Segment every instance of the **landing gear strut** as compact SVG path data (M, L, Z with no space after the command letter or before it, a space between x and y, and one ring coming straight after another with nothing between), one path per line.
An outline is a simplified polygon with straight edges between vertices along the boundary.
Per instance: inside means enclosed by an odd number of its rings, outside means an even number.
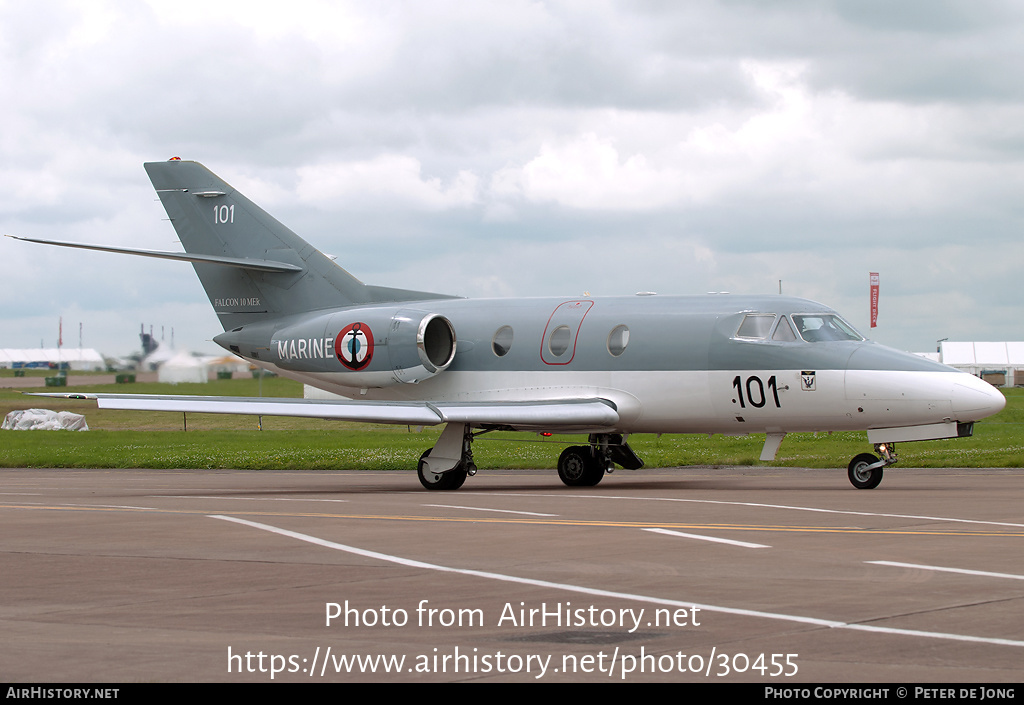
M468 424L449 424L445 428L435 446L425 451L419 459L417 470L418 477L423 487L429 490L458 490L468 477L476 474L478 468L473 461L473 455L471 446L474 436Z
M628 445L622 436L617 434L591 434L589 438L590 446L573 446L565 449L560 456L558 463L558 474L564 484L572 487L595 486L600 483L606 473L614 472L614 462L627 469L638 469L643 467L643 462Z
M858 489L872 489L878 486L883 478L883 467L896 463L897 459L893 443L875 444L875 450L881 455L881 459L869 453L860 454L854 457L848 467L848 476L851 483Z

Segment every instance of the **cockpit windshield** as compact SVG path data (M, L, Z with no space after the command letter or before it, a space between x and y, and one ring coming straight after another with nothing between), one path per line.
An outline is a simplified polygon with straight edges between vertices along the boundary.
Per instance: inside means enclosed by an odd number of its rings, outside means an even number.
M865 339L857 331L835 314L795 314L791 316L801 338L808 342L837 341L861 341Z

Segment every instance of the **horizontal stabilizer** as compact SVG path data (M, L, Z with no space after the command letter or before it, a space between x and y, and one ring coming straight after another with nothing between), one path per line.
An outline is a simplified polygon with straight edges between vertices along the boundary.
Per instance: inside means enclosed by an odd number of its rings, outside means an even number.
M613 405L608 401L593 398L534 402L481 402L473 403L342 400L314 400L283 398L222 397L163 395L101 394L67 392L31 394L39 396L97 400L99 408L108 409L302 417L393 424L428 426L450 423L466 423L477 426L499 426L525 430L576 430L609 428L618 423L619 417Z
M155 251L60 241L47 240L8 235L6 236L23 241L67 247L149 257L154 258L219 265L263 272L299 272L303 271L302 267L292 264L268 260L244 258L237 258L221 256L160 251Z

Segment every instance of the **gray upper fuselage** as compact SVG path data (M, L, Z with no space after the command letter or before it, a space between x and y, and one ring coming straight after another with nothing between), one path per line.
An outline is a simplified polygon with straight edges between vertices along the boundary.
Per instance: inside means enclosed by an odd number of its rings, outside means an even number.
M297 315L247 325L216 337L218 343L247 357L298 373L347 372L330 345L344 326L354 322L366 322L374 335L374 355L365 372L387 372L392 363L387 346L393 345L386 322L398 310L411 314L439 314L451 321L457 339L456 356L446 371L618 371L804 369L869 369L953 371L945 366L868 341L780 341L737 337L738 329L746 314L834 314L832 309L808 300L787 297L716 295L691 297L637 296L598 298L447 299L355 306ZM567 326L569 343L562 354L553 354L550 341L555 327ZM511 329L511 344L505 354L499 356L492 345L497 331ZM628 343L613 355L609 338L620 325L628 328ZM311 343L292 351L294 341L319 340L325 354L313 356Z

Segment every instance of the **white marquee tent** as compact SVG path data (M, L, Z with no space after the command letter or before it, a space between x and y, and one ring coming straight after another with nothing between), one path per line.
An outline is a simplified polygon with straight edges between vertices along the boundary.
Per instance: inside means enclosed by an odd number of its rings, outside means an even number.
M1024 385L1024 342L970 342L944 341L940 344L941 362L956 368L984 378L997 386Z
M101 354L93 348L34 348L26 349L0 348L0 368L39 367L60 366L65 365L74 370L105 370L105 362Z

